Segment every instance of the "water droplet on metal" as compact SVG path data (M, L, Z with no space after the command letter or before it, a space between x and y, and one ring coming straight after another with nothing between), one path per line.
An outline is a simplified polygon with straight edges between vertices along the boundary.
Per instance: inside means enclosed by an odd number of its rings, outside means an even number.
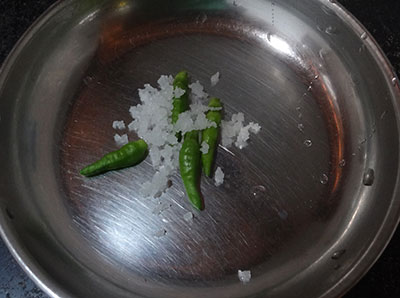
M310 85L307 90L309 93L312 89L312 86Z
M156 215L160 215L163 212L172 207L172 205L166 202L161 203L161 202L153 209L152 213Z
M89 76L86 76L83 81L84 81L85 84L88 85L93 81L93 77Z
M367 38L368 36L366 32L363 32L360 37L362 40L368 39Z
M167 230L163 229L162 229L157 232L156 233L154 236L158 238L160 238L166 235L167 234Z
M337 28L334 26L329 26L325 29L325 33L330 34L328 35L333 35L337 33Z
M334 260L338 260L339 259L345 254L346 250L344 249L334 252L331 258Z
M344 166L345 168L346 163L345 159L342 159L339 163L339 167L343 168Z
M296 111L301 111L301 107L296 107Z
M375 174L373 169L370 168L366 170L363 177L363 184L367 186L369 186L373 185L375 177Z
M307 147L311 147L313 143L312 144L312 140L308 139L304 141L304 145Z
M393 86L395 86L397 82L397 78L395 77L393 77L391 81L392 81Z
M256 185L258 186L254 186L251 190L251 194L255 197L253 198L259 198L264 196L266 192L266 188L262 185Z
M328 54L327 50L326 50L322 48L319 52L319 55L321 59L325 60L327 55L328 55Z
M375 122L372 126L371 133L372 131L372 134L376 133L377 127L376 129L376 125Z
M322 174L322 176L320 178L320 183L324 185L326 185L328 183L329 179L327 175L326 174Z
M362 44L359 49L359 51L358 49L359 53L363 52L365 50L365 46L366 45Z
M387 113L386 109L381 115L380 118L382 121L384 119Z
M304 125L301 123L297 125L298 130L303 133L304 131Z
M278 212L278 214L281 219L286 220L288 218L288 214L286 210L282 210Z
M315 75L314 78L314 80L318 80L319 79L319 75Z
M271 41L271 34L269 31L267 34L267 38L270 43Z

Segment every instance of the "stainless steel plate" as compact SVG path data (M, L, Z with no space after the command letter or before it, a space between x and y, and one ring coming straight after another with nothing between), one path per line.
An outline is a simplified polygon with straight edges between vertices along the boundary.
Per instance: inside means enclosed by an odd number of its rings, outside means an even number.
M0 217L1 234L15 257L36 283L52 296L72 297L339 297L363 275L380 254L395 228L399 218L400 202L398 197L399 167L399 86L391 68L371 36L335 1L260 1L186 1L80 1L68 0L56 4L26 33L6 62L0 75L0 143L2 154ZM112 120L130 121L129 107L138 103L137 89L148 83L155 84L160 74L173 74L186 68L195 80L203 82L210 93L225 101L226 117L241 110L248 120L258 122L263 128L244 150L218 151L217 163L226 173L225 184L217 189L209 178L201 182L207 210L196 213L192 223L184 222L183 215L192 210L177 176L167 194L158 199L143 199L138 190L153 174L149 163L90 179L82 178L77 172L82 166L115 148ZM236 273L240 270L252 270L251 283L241 284ZM210 75L221 71L221 82L215 87L209 86ZM160 213L154 212L160 202L172 206ZM166 230L165 237L156 237L160 230Z

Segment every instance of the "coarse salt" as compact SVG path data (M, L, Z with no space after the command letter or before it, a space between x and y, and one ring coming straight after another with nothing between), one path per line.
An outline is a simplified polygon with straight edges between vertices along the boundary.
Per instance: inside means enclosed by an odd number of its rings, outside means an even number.
M220 167L219 166L216 170L214 177L215 183L215 184L217 187L223 184L224 180L224 173Z
M208 107L204 100L208 98L208 94L204 91L204 87L197 81L189 85L190 91L189 96L191 103L189 110L180 114L176 123L172 123L173 97L179 97L185 94L185 90L173 87L174 78L169 75L162 75L157 82L157 87L146 84L138 91L140 103L131 107L129 111L133 121L127 125L129 132L135 133L135 138L140 137L148 144L150 160L154 170L153 178L142 185L141 192L145 197L159 197L169 188L171 176L179 172L179 154L182 144L178 142L177 133L183 134L195 130L201 131L210 127L216 127L216 123L206 119L206 113L211 110L221 110L221 108ZM259 133L260 127L257 123L251 123L244 127L244 113L233 114L230 121L222 121L221 128L221 137L223 146L230 146L234 144L240 148L245 146L251 133ZM114 138L117 144L121 146L128 143L128 136L115 134ZM219 167L215 174L215 185L222 185L224 178L224 174ZM201 145L201 153L205 154L211 149L204 141ZM121 121L115 121L112 126L117 129L122 129L126 127ZM219 72L212 76L212 82L217 83L219 76Z
M201 154L207 154L209 151L209 145L205 142L203 141L201 145L201 149L199 150L203 153Z
M220 73L219 72L215 73L212 77L211 75L211 86L214 87L219 81L220 77Z
M244 271L238 270L238 276L239 280L243 283L246 283L250 282L251 278L251 271L249 270Z
M114 137L114 139L117 145L120 146L120 147L125 145L128 144L129 140L128 139L128 135L126 134L122 135L122 136L118 134L115 134Z
M120 121L114 121L112 125L112 127L116 130L121 130L126 129L126 126L124 121L122 120Z

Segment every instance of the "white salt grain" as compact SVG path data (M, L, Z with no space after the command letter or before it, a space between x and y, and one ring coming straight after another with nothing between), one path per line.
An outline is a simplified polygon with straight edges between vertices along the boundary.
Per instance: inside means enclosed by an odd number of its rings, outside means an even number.
M161 89L165 89L167 88L173 84L174 79L171 75L167 76L168 75L162 75L157 82L159 86Z
M126 128L126 126L123 120L119 121L114 121L112 125L112 127L116 130L122 130Z
M211 86L214 87L219 81L220 77L220 73L219 72L215 73L212 77L211 75Z
M200 151L204 154L207 154L209 151L209 146L206 142L202 142Z
M155 173L151 181L152 182L145 182L142 186L141 193L146 197L158 197L162 195L167 189L169 185L169 176L173 173L172 170L166 167L162 167L160 170Z
M180 131L183 134L195 130L203 130L210 127L216 127L216 123L207 119L205 113L203 112L203 108L198 108L198 105L192 105L190 110L179 114L178 120L175 124L175 130L176 132Z
M221 168L219 167L218 167L215 173L214 180L215 180L215 184L217 187L223 184L224 180L224 174Z
M247 142L250 137L250 133L257 134L261 129L260 125L251 121L247 126L244 126L244 114L242 113L232 114L232 117L230 121L221 121L221 135L222 145L225 147L229 147L233 144L240 149L242 149L247 146Z
M260 125L256 123L250 122L248 125L242 128L241 128L236 140L235 145L237 147L240 149L242 149L247 146L247 141L249 140L250 136L250 132L255 133L253 134L258 134L261 129Z
M250 122L249 124L249 128L250 132L255 133L253 134L258 134L260 132L261 128L261 127L258 123Z
M115 134L114 137L114 139L117 145L121 147L122 146L128 144L129 141L128 138L127 134L125 134L121 136L119 134Z
M196 99L205 99L209 96L208 95L205 91L204 93L204 87L198 82L200 81L196 81L196 82L189 85L190 90L191 88L192 94Z
M194 217L193 213L191 212L187 212L189 213L185 213L183 217L183 219L187 222L192 222Z
M247 283L250 282L251 278L251 272L250 270L244 271L238 270L238 276L239 280L243 283Z
M250 137L249 129L246 127L242 127L240 130L235 143L235 146L239 148L240 149L242 149L247 146L247 141Z
M174 96L174 97L178 98L185 94L186 92L186 91L178 87L176 87L173 92Z

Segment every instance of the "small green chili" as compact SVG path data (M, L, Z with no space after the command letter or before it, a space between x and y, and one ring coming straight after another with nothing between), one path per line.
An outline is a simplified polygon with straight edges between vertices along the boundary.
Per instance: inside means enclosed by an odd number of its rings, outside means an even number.
M204 210L204 206L200 190L201 164L201 155L199 141L198 142L199 132L197 131L193 131L185 134L184 140L180 151L179 158L180 171L183 182L188 196L190 201L194 207L200 210Z
M104 173L108 171L120 169L136 165L141 162L145 159L148 153L148 147L147 143L143 140L139 140L137 141L128 143L118 150L107 154L98 161L86 167L79 172L84 176L89 177L97 175Z
M185 91L185 92L182 96L173 98L172 121L173 125L174 124L178 121L179 117L180 114L188 110L189 108L189 91L188 93L189 87L188 88L189 83L188 74L186 71L180 71L175 77L173 84L174 89L179 88ZM180 132L175 135L180 143L182 136Z
M206 115L207 119L215 123L216 123L217 127L211 127L203 130L202 135L202 141L209 145L209 149L207 153L201 155L202 161L203 169L206 176L210 177L211 175L213 165L218 141L219 129L221 122L222 118L222 114L221 110L211 110ZM219 98L212 98L210 101L208 106L214 108L223 108Z
M180 71L176 76L174 80L173 85L174 89L179 88L185 91L185 92L182 96L173 98L172 122L172 123L176 123L178 121L179 115L180 114L188 110L189 108L189 94L188 90L189 88L188 86L189 82L188 77L188 73L185 71Z

